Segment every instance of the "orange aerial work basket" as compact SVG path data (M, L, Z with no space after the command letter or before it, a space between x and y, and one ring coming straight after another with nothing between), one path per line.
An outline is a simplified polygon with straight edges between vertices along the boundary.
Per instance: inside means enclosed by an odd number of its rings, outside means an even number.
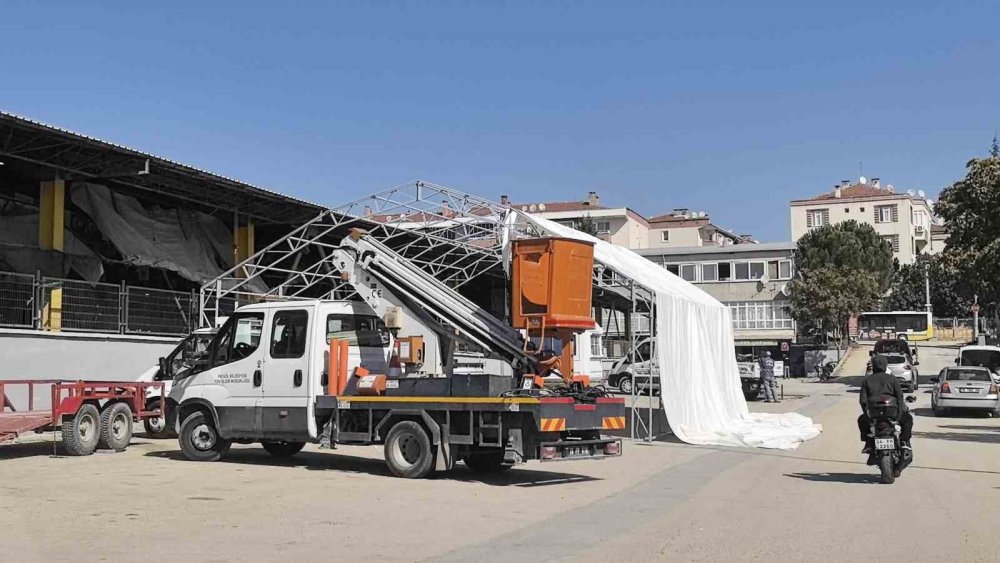
M592 281L594 248L592 243L564 238L516 239L512 245L512 326L526 331L525 350L534 343L542 344L547 336L557 339L562 343L560 354L546 357L543 349L535 349L543 375L557 369L566 383L577 383L585 387L589 384L588 377L573 374L573 344L574 334L595 328L596 324L592 317Z

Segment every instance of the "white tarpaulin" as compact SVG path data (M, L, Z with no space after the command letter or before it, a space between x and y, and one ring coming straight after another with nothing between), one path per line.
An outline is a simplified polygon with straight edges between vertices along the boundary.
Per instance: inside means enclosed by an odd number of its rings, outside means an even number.
M736 361L731 316L728 308L692 284L683 280L628 249L611 244L552 221L518 212L520 216L553 235L590 241L595 244L595 260L640 284L654 293L656 310L656 349L661 381L660 392L667 419L674 434L686 443L788 449L795 449L801 442L818 436L822 429L808 418L795 413L777 414L750 413L743 395Z

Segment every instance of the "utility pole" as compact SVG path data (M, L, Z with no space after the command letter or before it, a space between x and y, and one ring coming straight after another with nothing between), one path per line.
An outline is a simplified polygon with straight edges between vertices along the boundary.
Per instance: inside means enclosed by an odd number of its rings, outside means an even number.
M973 316L974 324L974 337L978 343L979 329L979 311L980 309L978 305L978 294L974 294L974 303L972 307Z
M932 313L932 309L930 293L929 274L929 266L925 266L925 304L927 313Z

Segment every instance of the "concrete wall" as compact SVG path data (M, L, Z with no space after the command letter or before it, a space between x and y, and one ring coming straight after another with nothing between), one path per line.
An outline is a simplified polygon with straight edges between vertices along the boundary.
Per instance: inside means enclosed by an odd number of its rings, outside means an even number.
M689 227L677 227L671 228L655 227L651 226L649 232L649 248L689 247L698 246L702 246L703 242L701 236L700 228L696 225ZM670 240L665 243L662 239L662 232L669 231L669 236Z
M158 358L169 354L181 339L142 337L131 338L115 336L57 333L45 333L34 331L3 330L0 335L0 379L87 379L133 381L149 368L157 364ZM8 394L19 410L25 408L23 391L12 387ZM46 399L40 406L49 406Z
M588 216L594 223L609 222L609 232L598 233L597 237L610 243L628 248L637 249L646 248L649 238L649 232L647 226L635 217L626 208L599 209L580 211L540 212L534 213L541 217L558 222L571 221L578 222Z

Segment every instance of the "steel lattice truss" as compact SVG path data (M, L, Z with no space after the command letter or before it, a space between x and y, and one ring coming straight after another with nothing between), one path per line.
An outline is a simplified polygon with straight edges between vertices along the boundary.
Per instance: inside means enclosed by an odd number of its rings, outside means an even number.
M201 293L202 324L210 324L239 304L273 298L348 298L353 292L342 282L331 252L352 229L360 228L435 277L453 287L458 287L478 277L489 274L503 276L502 251L504 238L511 228L506 222L510 209L485 199L424 181L413 181L323 212L204 286Z

